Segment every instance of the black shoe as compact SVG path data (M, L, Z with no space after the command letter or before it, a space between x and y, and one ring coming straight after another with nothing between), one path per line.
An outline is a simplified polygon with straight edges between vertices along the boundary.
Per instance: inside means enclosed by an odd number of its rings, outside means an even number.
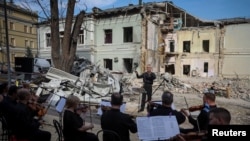
M137 111L139 112L137 113L143 112L145 110L141 109Z

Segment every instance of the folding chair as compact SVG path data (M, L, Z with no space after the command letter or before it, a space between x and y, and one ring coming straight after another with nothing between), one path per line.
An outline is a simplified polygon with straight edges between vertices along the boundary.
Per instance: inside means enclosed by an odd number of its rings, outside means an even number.
M101 141L99 137L100 132L101 133L104 135L105 133L108 137L109 135L109 140L111 138L113 139L108 141L121 141L121 139L119 135L115 132L110 130L101 130L103 129L99 130L96 134L100 141Z
M0 137L1 141L8 141L9 139L10 134L10 130L9 130L7 122L4 116L2 114L0 117L1 127L2 125L1 129L2 127L2 132L0 136L1 138Z
M57 141L63 141L63 132L61 124L59 123L60 122L54 119L53 122L53 124L55 128L58 135Z

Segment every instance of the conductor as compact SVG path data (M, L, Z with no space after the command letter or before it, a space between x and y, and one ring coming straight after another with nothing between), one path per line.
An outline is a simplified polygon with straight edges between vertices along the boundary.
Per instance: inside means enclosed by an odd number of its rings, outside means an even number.
M152 86L153 82L156 77L155 73L152 72L152 68L150 64L148 64L147 67L147 71L143 73L140 76L137 71L135 71L137 78L143 78L143 84L144 82L143 88L145 89L146 93L142 93L141 106L140 110L137 112L141 112L144 111L146 100L146 94L147 96L147 101L151 101L152 91Z

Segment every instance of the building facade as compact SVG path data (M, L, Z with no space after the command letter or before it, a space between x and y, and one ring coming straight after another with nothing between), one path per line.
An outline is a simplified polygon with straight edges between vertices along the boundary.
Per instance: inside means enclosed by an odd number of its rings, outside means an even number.
M219 44L218 37L221 31L215 27L199 27L201 28L192 27L190 28L185 28L178 31L172 34L168 34L165 40L167 44L166 49L166 62L165 71L178 76L185 76L183 75L189 76L212 77L218 75L218 65L219 61L218 59L219 49L218 51Z
M103 10L98 8L93 8L91 13L86 14L83 25L87 29L83 31L84 35L84 43L77 46L77 55L88 59L92 62L100 65L113 71L120 71L128 73L132 73L135 69L140 72L146 71L146 65L150 63L153 67L153 71L158 72L162 72L165 68L164 64L165 60L164 47L164 35L173 31L181 29L183 27L190 27L199 25L212 24L207 22L204 22L193 16L169 2L161 2L157 3L140 3L137 5L130 5L122 7L107 9ZM50 58L50 32L50 26L45 24L43 25L39 25L38 34L39 32L39 49L40 57L45 58ZM60 23L60 31L63 32L63 22Z
M15 57L24 57L27 52L27 48L30 48L34 57L36 56L38 51L37 48L37 30L35 25L33 24L38 22L38 14L34 12L29 11L18 6L13 3L7 3L7 17L9 42L10 60L10 61L13 66ZM6 30L4 11L4 6L2 2L0 2L0 33L1 31L0 38L0 62L5 63L7 63L7 54L6 43L6 39L5 28Z
M222 28L223 38L223 43L221 53L221 68L220 75L224 77L240 77L249 78L250 74L250 63L248 62L250 59L250 42L249 38L250 34L250 22L248 21L249 22L239 23L229 24L225 25L223 29Z

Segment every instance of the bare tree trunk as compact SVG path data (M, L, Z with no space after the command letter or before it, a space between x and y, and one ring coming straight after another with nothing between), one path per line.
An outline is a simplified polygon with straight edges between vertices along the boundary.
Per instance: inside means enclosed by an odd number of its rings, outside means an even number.
M69 51L68 60L66 60L64 61L68 63L62 63L63 68L65 68L65 71L70 72L71 69L73 65L75 55L77 47L77 43L78 37L81 27L84 17L85 13L85 11L81 11L77 16L75 22L71 36L73 38L70 41L70 46ZM66 66L63 66L64 65Z
M81 11L76 17L74 25L73 30L72 29L74 14L74 10L76 2L76 0L68 0L67 12L66 15L65 24L64 35L63 40L60 47L59 27L59 20L60 22L59 15L58 4L58 0L50 0L51 8L51 31L52 59L55 67L64 71L69 72L70 72L72 67L76 51L78 37L83 20L85 15L85 11Z
M76 0L68 0L67 12L66 15L65 26L64 35L62 43L62 52L63 56L61 60L62 60L61 65L61 69L64 71L68 72L72 69L70 68L69 67L69 63L70 65L69 59L70 61L70 56L71 40L72 40L71 36L72 22L73 24L74 9Z
M60 69L60 63L61 65L60 61L61 59L60 50L60 46L59 29L59 19L58 14L59 16L58 7L58 0L50 0L51 16L51 52L53 63L55 67Z

